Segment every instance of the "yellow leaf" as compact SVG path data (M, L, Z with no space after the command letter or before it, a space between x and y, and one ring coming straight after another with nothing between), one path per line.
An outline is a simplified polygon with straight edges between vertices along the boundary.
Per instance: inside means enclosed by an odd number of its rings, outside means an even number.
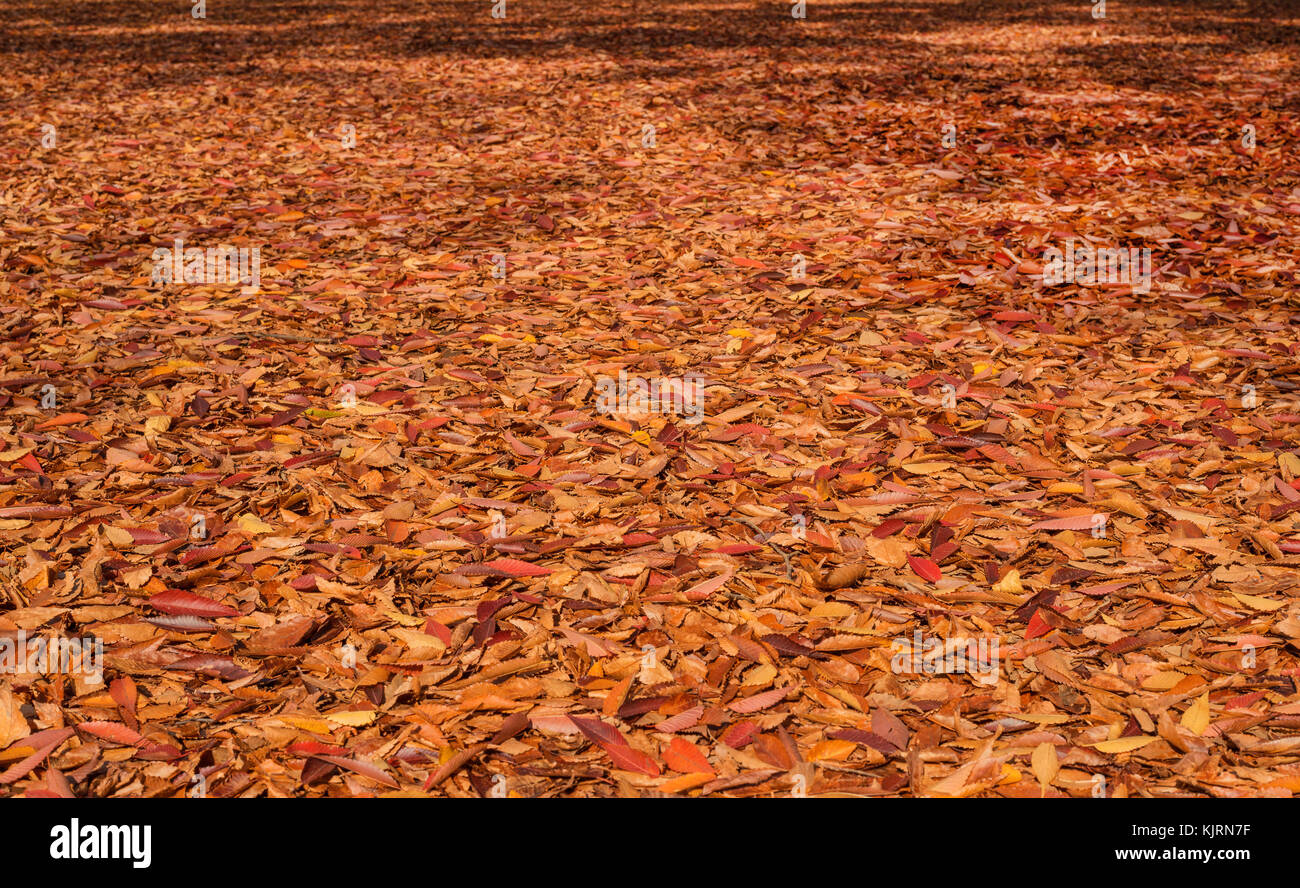
M746 674L742 682L743 687L766 687L777 677L778 673L775 667L767 662L755 666Z
M1032 769L1040 785L1040 797L1045 795L1046 790L1054 781L1059 771L1059 759L1054 746L1045 742L1039 744L1035 749L1031 758Z
M734 328L727 331L728 335L738 338L751 338L754 334L750 331L743 328Z
M1232 594L1245 605L1255 610L1270 612L1278 609L1284 606L1285 602L1281 601L1273 601L1265 598L1234 592Z
M850 741L842 740L824 740L815 745L807 756L807 760L813 762L830 760L831 761L843 761L855 750L856 744Z
M333 728L329 723L322 719L287 715L280 715L278 720L290 726L313 733L324 735L328 735L332 732Z
M407 614L395 610L385 609L382 612L384 616L406 627L423 626L427 621L427 617Z
M445 497L427 508L427 514L431 516L435 516L452 508L460 504L462 497L455 496L451 497Z
M638 430L630 436L635 441L644 445L649 446L652 440L649 434L646 430Z
M395 627L387 631L399 638L410 650L412 656L419 659L437 656L447 645L438 637L419 630Z
M1115 754L1129 752L1139 749L1159 738L1151 736L1134 736L1104 741L1093 745L1093 748L1100 752Z
M30 728L21 710L21 705L8 688L0 687L0 748L8 746L15 741L31 735Z
M1289 452L1284 452L1278 456L1279 465L1293 476L1300 475L1300 458L1294 454Z
M996 785L1004 785L1013 784L1019 782L1022 778L1020 771L1008 764L1003 763L1001 770L1001 776Z
M1020 579L1020 575L1017 569L1012 569L997 583L992 588L994 592L1016 595L1023 594L1025 590L1024 589Z
M813 607L809 616L823 618L843 618L851 616L856 610L853 606L845 602L824 602Z
M123 570L119 572L118 577L131 589L142 589L152 576L152 567L146 564L141 566Z
M1203 735L1210 722L1210 709L1209 692L1207 691L1198 698L1184 713L1180 722L1181 726L1199 736Z
M1142 681L1142 688L1155 691L1166 691L1172 688L1186 677L1183 673L1172 671L1166 671L1157 673Z
M113 546L118 547L134 547L134 537L125 529L114 526L102 526L105 535Z
M846 706L859 711L863 711L862 704L847 689L834 686L826 688L828 694L846 704Z
M275 528L264 522L256 516L246 513L237 520L238 527L243 531L250 534L264 534L274 532Z
M1098 505L1111 508L1138 519L1145 519L1150 515L1149 511L1123 492L1115 491L1105 500L1101 501Z
M1048 494L1083 494L1083 485L1073 482L1058 482L1049 486L1047 490Z
M901 467L906 471L912 474L927 475L932 475L950 468L951 464L940 462L919 462L917 463L905 464Z
M23 759L36 752L35 747L23 745L16 745L4 750L0 750L0 764L5 764Z
M368 725L374 721L377 716L377 712L373 710L363 711L343 711L326 714L326 719L337 724L354 727L359 727Z

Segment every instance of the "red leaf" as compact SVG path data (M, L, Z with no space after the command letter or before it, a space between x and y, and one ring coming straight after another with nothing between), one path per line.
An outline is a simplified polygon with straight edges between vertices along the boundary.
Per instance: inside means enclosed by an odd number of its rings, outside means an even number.
M768 708L783 699L789 689L781 687L756 694L747 698L729 703L728 708L735 712L748 714Z
M156 530L140 527L130 527L125 528L132 537L135 544L140 545L154 545L163 543L173 538L166 534Z
M659 776L662 772L658 764L649 756L626 746L601 745L613 761L622 769L642 773L651 776Z
M751 721L743 721L735 724L726 729L721 736L722 742L734 749L740 749L750 743L758 729L758 725Z
M73 510L66 506L53 506L41 504L30 504L0 508L0 518L52 519L68 517L73 514Z
M761 550L761 546L749 544L727 544L718 547L712 550L720 554L733 555L738 555L747 554Z
M238 667L231 658L214 655L204 654L199 654L183 658L170 664L166 668L170 670L197 672L231 681L246 677L251 673Z
M286 749L290 754L308 756L337 755L346 755L348 751L345 747L335 746L313 741L300 741L289 745Z
M238 616L239 612L233 608L215 601L186 591L173 589L164 591L152 596L148 602L153 608L167 614L183 616L192 616L212 618Z
M704 712L704 707L700 704L688 710L668 718L654 726L654 730L665 733L672 733L692 727L698 723Z
M625 535L622 541L625 546L633 547L647 544L657 542L658 538L650 534L642 532L634 532Z
M45 758L74 733L73 728L66 728L44 733L41 739L42 745L35 750L32 754L12 765L0 775L0 785L7 785L20 779L37 767ZM37 735L32 735L24 740L23 745L35 745Z
M179 749L170 744L145 743L139 748L134 757L142 760L170 762L180 758L184 755Z
M307 406L303 405L297 405L272 416L266 428L275 428L279 426L287 424L293 421L306 411Z
M383 770L371 764L354 759L331 755L320 755L318 758L352 771L394 789L398 788L397 782Z
M914 556L908 556L908 562L913 571L919 576L932 583L938 583L942 578L942 571L934 562L927 558Z
M474 576L491 575L489 576L530 577L545 576L554 572L549 568L512 558L502 558L476 564L465 565L457 569L455 573L463 575Z
M888 519L875 528L872 532L872 536L879 539L884 539L896 533L907 525L902 519Z
M585 735L592 741L604 746L615 745L627 746L627 741L616 728L606 723L594 718L570 716L569 720Z
M173 615L175 616L152 617L146 618L146 622L170 631L185 632L205 632L214 631L218 628L217 624L201 617L189 615Z
M1265 697L1265 691L1258 691L1237 696L1225 701L1223 705L1225 710L1242 709L1246 709Z
M1027 626L1024 637L1028 639L1045 635L1052 631L1053 627L1048 624L1042 617L1039 611L1036 609Z
M109 689L110 696L118 706L129 725L136 725L136 709L137 691L134 681L128 676L124 676L111 682Z
M252 635L247 642L248 648L254 652L271 651L292 647L300 643L314 627L315 621L306 615L293 617L260 630Z

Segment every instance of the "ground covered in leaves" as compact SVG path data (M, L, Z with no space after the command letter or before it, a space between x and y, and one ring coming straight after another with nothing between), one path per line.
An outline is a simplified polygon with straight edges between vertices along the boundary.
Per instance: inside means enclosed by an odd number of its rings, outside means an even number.
M1300 356L1297 11L1263 2L1112 3L1103 20L1085 2L810 2L802 21L783 3L510 1L503 21L490 4L341 0L302 4L209 0L202 20L181 3L7 0L0 8L0 109L0 639L99 637L104 679L14 669L0 679L0 794L84 796L617 795L1288 795L1300 790ZM1074 240L1153 251L1151 289L1043 283L1044 250ZM261 249L261 289L151 282L152 254L175 241ZM703 378L703 417L599 411L599 385L627 378ZM997 642L997 675L916 671L902 653L927 638Z

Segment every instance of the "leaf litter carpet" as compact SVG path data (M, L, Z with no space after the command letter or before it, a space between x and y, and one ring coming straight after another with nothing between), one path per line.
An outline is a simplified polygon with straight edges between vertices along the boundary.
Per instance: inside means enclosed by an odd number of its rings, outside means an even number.
M494 20L490 4L344 0L300 5L211 0L198 20L182 4L10 2L0 7L5 164L0 168L0 640L100 639L103 678L17 664L0 680L0 794L35 796L678 795L1288 796L1300 789L1300 404L1297 337L1297 11L1282 2L1113 3L1102 20L1084 3L820 2L800 21L785 3L589 3L519 0ZM154 251L179 241L260 249L261 287L152 281ZM1152 251L1151 286L1044 281L1047 250L1071 243ZM617 382L700 379L699 423L684 409L604 409ZM975 649L992 655L992 671L959 667ZM946 661L919 664L937 639Z

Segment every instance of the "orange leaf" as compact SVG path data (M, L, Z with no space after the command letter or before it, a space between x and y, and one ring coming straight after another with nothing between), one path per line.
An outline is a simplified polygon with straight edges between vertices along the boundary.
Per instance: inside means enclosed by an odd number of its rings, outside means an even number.
M89 418L86 414L73 412L61 414L38 424L34 426L34 430L40 430L79 423L84 421Z
M703 600L723 586L734 575L729 572L704 581L686 590L683 594L688 601L699 601Z
M144 738L137 732L119 723L106 721L88 721L75 726L80 730L107 741L124 745L138 745Z
M621 681L608 692L602 704L602 714L608 717L614 717L623 703L637 673L633 673Z
M658 790L665 793L676 793L688 791L703 785L714 779L714 775L710 773L688 774L671 779L659 785Z
M1030 530L1088 530L1094 526L1094 518L1091 514L1044 520L1031 525Z
M662 755L665 764L673 770L684 774L705 773L712 775L716 773L704 755L694 744L682 737L674 737Z

